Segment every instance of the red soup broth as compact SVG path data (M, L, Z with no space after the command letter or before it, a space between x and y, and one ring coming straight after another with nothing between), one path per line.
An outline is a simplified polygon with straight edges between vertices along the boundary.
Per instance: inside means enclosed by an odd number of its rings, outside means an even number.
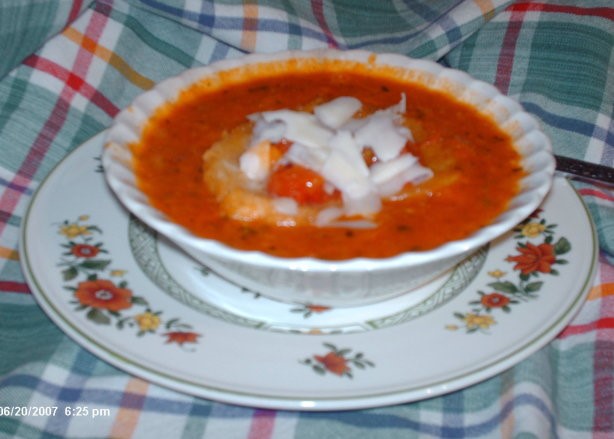
M283 68L262 66L247 73L238 69L195 84L182 92L178 98L156 110L146 125L139 143L131 145L138 185L147 195L152 205L163 212L173 221L200 236L217 240L237 249L256 250L282 257L313 257L330 260L341 260L359 257L382 258L406 252L432 249L449 241L466 237L490 222L505 210L519 189L519 181L524 172L520 164L520 157L509 135L500 129L494 121L446 93L433 90L415 82L400 79L383 70L379 73L356 65L340 63L334 69L300 68L290 63ZM409 151L419 158L421 163L434 171L433 178L410 189L404 199L386 201L375 219L378 227L365 229L307 226L290 227L234 220L221 213L216 198L203 182L202 154L231 129L245 122L248 114L284 108L298 109L341 96L354 96L371 109L385 108L398 103L403 92L407 100L406 116L412 128L415 142L408 144Z

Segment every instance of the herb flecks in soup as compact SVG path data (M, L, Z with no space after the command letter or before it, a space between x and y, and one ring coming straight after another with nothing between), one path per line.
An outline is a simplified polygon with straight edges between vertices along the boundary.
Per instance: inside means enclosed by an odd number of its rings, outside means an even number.
M394 71L373 69L353 62L301 63L288 62L231 71L192 86L174 101L157 110L144 129L141 140L132 146L138 183L154 206L197 235L215 239L235 248L257 250L284 257L310 256L334 260L358 257L386 257L409 251L431 249L446 242L468 236L503 212L519 187L519 181L524 172L511 139L491 119L445 93L432 90L400 76ZM348 113L359 105L349 118L364 122L378 114L393 114L394 128L403 139L402 148L364 144L360 147L361 173L370 183L353 187L351 174L339 176L331 159L332 173L326 173L306 159L297 142L286 135L258 138L258 131L279 128L280 117L298 113L312 117L338 104ZM417 179L377 186L370 177L382 165L402 158L422 173ZM320 121L334 136L343 130ZM376 139L386 139L390 131L380 131ZM349 140L337 139L342 146Z

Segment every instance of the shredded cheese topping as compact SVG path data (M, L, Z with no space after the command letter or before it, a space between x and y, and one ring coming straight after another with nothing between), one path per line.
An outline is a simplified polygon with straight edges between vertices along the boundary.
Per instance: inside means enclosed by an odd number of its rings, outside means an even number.
M353 117L364 105L354 97L340 97L315 107L312 113L285 109L251 114L248 118L255 123L250 144L240 158L240 168L247 178L257 183L265 182L273 170L270 152L271 145L284 139L291 142L291 146L279 160L283 163L294 163L316 172L324 178L332 191L336 189L342 194L342 206L323 208L316 221L316 225L328 225L342 217L362 216L368 218L380 210L383 198L392 196L409 182L416 184L432 177L432 171L420 164L417 158L405 150L406 143L414 140L411 131L402 124L406 102L404 93L399 103L388 108L377 111L364 118ZM365 162L362 151L369 147L378 159L369 167ZM286 200L277 200L275 204L285 213L294 211L295 207Z

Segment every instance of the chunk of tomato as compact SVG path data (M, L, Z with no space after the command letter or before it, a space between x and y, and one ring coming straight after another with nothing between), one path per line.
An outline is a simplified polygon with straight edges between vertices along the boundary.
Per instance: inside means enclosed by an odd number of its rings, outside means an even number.
M290 197L300 204L319 204L339 198L339 194L335 192L331 193L326 190L326 181L321 175L309 169L299 165L293 164L289 164L278 167L270 176L267 187L269 194L280 197Z

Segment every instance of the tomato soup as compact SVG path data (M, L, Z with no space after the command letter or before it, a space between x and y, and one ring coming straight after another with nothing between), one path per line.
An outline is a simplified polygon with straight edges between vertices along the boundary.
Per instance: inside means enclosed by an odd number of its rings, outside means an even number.
M313 257L330 260L339 260L359 257L384 258L408 251L428 250L449 241L466 237L490 222L506 209L510 200L519 191L519 181L524 172L510 136L500 129L491 119L445 93L387 74L349 66L345 69L340 61L340 67L330 70L292 68L291 64L282 68L262 68L247 75L236 73L226 77L217 77L217 84L197 83L186 90L173 102L166 104L155 112L145 127L140 142L131 145L139 187L147 194L152 205L197 235L217 240L237 249L256 250L282 257ZM220 207L218 199L204 182L203 154L230 131L245 123L249 114L279 109L300 109L343 96L354 96L372 111L395 105L403 94L406 98L405 117L414 137L406 148L434 173L429 180L404 189L404 196L386 198L375 218L376 227L365 228L343 227L322 227L314 225L280 226L263 221L242 221L230 218Z

